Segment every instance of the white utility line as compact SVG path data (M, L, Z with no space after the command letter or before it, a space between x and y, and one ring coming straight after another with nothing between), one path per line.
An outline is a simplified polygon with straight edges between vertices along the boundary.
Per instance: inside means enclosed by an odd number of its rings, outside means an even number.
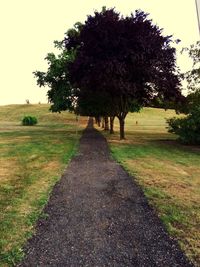
M200 9L200 0L195 0L196 5L196 9L197 15L198 23L199 35L200 33L200 19L199 15L200 15L199 13Z

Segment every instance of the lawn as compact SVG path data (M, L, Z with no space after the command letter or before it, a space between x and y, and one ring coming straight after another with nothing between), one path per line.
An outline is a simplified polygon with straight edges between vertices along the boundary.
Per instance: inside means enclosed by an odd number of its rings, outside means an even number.
M0 106L0 266L11 266L20 260L23 256L22 248L26 241L32 234L34 230L35 223L40 216L46 216L41 211L47 201L52 188L61 176L67 163L76 151L81 132L86 124L86 118L81 118L77 121L74 114L66 112L59 114L49 112L49 105L39 104L37 105L18 105ZM21 119L26 115L36 116L39 122L37 126L21 126Z
M193 262L198 266L200 266L200 168L200 147L186 146L179 144L176 140L176 136L167 132L165 119L177 115L171 110L165 111L161 109L144 108L140 113L133 114L129 114L126 120L126 141L119 141L119 134L118 121L116 118L115 127L116 133L113 135L105 134L107 138L114 158L124 166L135 178L134 178L142 187L145 194L149 200L149 202L156 210L171 235L177 239L182 248Z

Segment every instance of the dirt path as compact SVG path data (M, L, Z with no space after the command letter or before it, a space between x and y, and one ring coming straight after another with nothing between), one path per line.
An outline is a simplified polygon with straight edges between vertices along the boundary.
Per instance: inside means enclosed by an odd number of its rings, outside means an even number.
M87 266L91 267L100 266L131 266L148 267L161 266L159 267L191 266L175 242L166 233L159 219L148 205L146 200L143 194L134 181L116 162L110 159L108 147L105 138L95 130L94 131L91 120L81 139L79 155L74 158L69 165L59 183L55 186L48 204L44 211L49 215L47 219L41 219L38 223L36 235L28 242L26 250L26 257L20 266Z

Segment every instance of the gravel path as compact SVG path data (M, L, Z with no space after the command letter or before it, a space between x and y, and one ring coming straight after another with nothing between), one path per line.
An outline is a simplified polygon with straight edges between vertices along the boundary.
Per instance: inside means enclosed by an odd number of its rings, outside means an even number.
M134 180L124 171L122 167L110 158L109 151L106 140L99 132L93 129L91 119L81 139L79 153L71 162L60 180L54 188L47 206L45 208L45 212L49 215L48 218L39 220L37 227L36 235L28 242L26 249L26 257L20 266L87 266L91 267L100 266L117 266L121 267L126 266L152 267L157 266L162 267L181 266L179 267L192 266L180 250L176 242L169 237L160 221L154 212L149 206L140 188L135 184Z

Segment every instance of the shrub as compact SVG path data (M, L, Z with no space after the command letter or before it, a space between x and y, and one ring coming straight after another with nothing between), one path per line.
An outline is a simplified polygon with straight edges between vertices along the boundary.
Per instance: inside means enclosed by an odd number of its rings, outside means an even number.
M25 116L22 121L22 125L27 126L32 126L37 124L38 122L36 117L30 116Z
M179 139L182 143L187 144L200 144L200 107L196 108L194 108L188 116L184 118L174 118L176 117L167 120L168 126L169 124L168 130L169 132L177 134L179 137Z

